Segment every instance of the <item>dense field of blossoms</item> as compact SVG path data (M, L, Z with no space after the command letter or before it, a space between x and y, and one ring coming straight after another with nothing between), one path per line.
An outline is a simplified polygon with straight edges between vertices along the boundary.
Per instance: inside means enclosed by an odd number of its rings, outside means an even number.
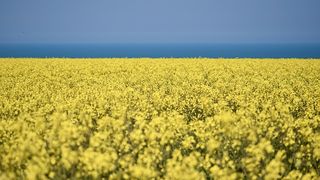
M320 173L320 60L307 60L237 59L75 59L0 59L0 179L183 179L319 179Z

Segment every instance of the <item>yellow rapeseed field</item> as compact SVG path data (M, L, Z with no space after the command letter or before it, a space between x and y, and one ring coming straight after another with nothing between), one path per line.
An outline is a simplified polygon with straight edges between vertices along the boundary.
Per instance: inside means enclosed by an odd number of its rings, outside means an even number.
M0 59L0 179L171 179L320 179L320 60L280 59L143 59Z

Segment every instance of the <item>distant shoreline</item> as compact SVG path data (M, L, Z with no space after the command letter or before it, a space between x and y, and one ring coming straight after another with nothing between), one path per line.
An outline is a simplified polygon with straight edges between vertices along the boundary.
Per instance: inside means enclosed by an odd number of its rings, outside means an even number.
M320 58L213 58L203 57L177 58L172 57L168 58L164 57L157 58L149 57L137 57L139 58L133 57L122 58L112 57L91 58L89 57L84 58L82 57L79 58L75 57L42 57L44 58L38 57L0 57L0 62L8 60L17 61L21 60L22 61L71 61L118 61L116 60L123 61L190 61L194 60L203 61L320 61Z

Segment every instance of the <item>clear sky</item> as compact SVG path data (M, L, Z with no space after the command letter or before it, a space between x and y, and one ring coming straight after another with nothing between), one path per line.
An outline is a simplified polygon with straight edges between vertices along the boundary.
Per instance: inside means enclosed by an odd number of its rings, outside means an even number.
M188 42L211 43L320 43L320 0L0 0L0 43L7 43L25 42L32 43L151 43L184 43Z

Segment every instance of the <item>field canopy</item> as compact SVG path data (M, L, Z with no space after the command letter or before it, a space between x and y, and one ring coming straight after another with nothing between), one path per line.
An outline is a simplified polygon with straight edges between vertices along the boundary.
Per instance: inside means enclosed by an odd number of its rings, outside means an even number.
M273 179L285 178L290 179L315 179L320 177L320 60L283 59L145 59L0 59L0 179L64 179L68 178L85 179L152 179L254 179L258 178Z

